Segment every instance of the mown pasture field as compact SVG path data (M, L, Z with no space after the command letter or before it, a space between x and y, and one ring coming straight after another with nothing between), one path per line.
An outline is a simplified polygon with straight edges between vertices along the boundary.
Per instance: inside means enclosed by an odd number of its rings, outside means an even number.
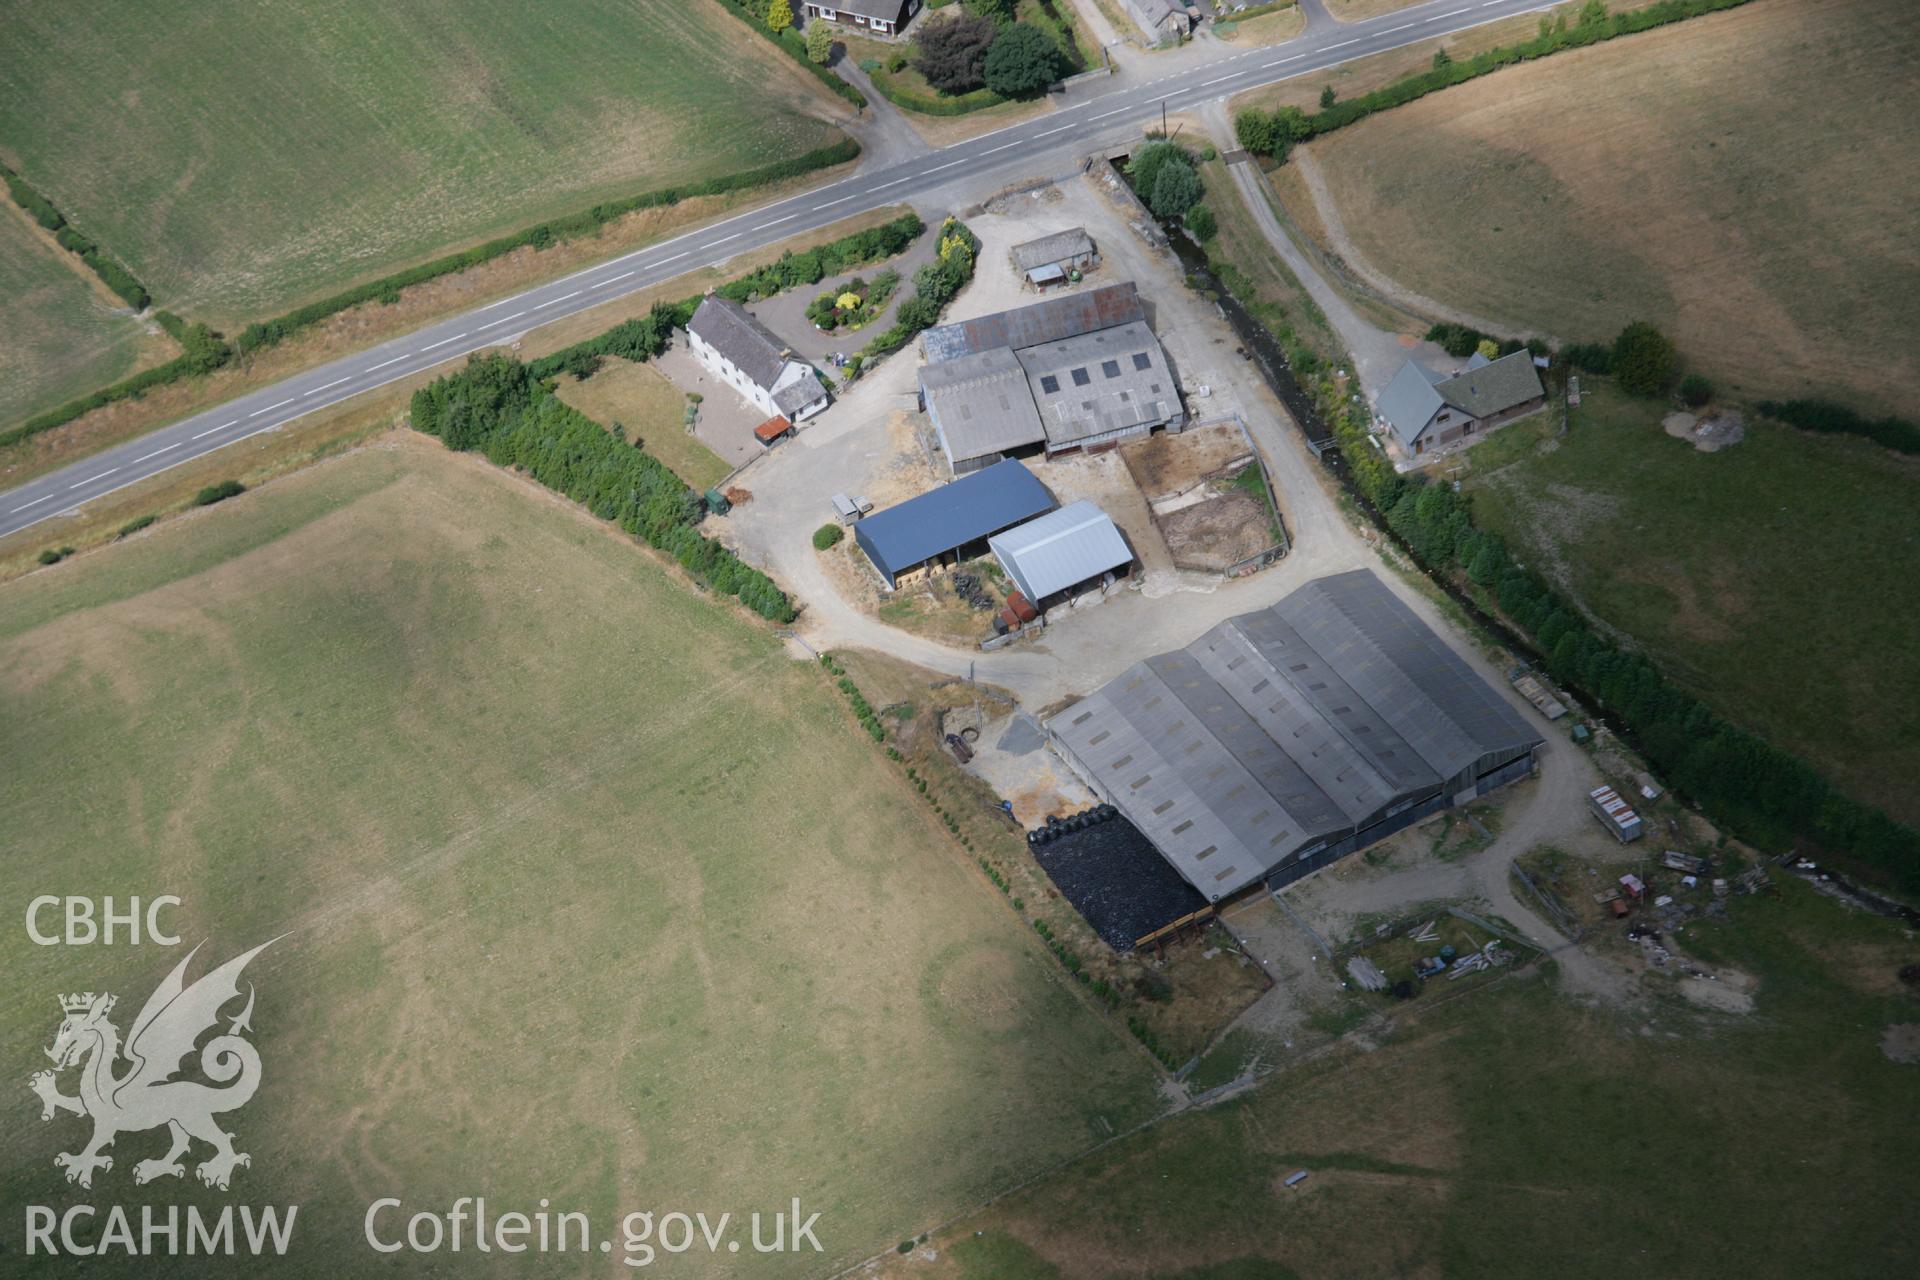
M6 424L46 404L104 385L131 372L139 362L143 347L150 342L142 324L125 312L124 304L90 283L77 259L62 261L63 254L12 207L0 207L0 424ZM154 345L171 347L161 338Z
M1577 340L1608 339L1630 320L1648 319L1672 334L1690 363L1731 390L1754 396L1826 395L1876 413L1909 411L1920 386L1920 362L1910 338L1920 330L1920 170L1911 162L1920 144L1920 31L1905 0L1757 0L1751 5L1498 72L1360 122L1310 144L1347 234L1370 266L1411 291L1512 327Z
M1880 1276L1910 1272L1920 1239L1911 1211L1920 1123L1910 1102L1914 1066L1882 1051L1886 1030L1920 1023L1914 999L1895 975L1912 954L1900 924L1851 909L1788 877L1775 898L1737 898L1727 920L1688 925L1676 947L1713 969L1757 978L1752 1013L1720 1012L1682 999L1672 972L1651 972L1635 1008L1589 1007L1558 994L1550 972L1518 972L1456 999L1432 990L1342 1051L1286 1069L1253 1092L1125 1138L934 1236L937 1264L888 1259L887 1280L1293 1280L1347 1276L1618 1277L1624 1256L1645 1257L1648 1271L1707 1280ZM1617 934L1596 944L1620 955L1630 947ZM1303 1168L1310 1177L1291 1189L1284 1179ZM1786 1167L1798 1195L1779 1194Z
M164 306L230 329L451 248L619 195L724 174L791 157L830 141L848 109L801 69L708 0L671 4L594 0L538 5L472 0L394 6L339 0L288 6L168 0L132 7L91 1L67 6L22 6L10 14L0 93L0 136L11 162L69 216L125 262Z
M1920 798L1911 782L1920 766L1920 652L1913 643L1913 620L1920 616L1920 581L1900 569L1916 552L1913 495L1920 464L1872 444L1749 422L1744 442L1709 455L1663 432L1663 407L1602 386L1587 391L1564 439L1544 420L1514 424L1473 449L1468 483L1476 522L1501 534L1535 567L1579 599L1604 625L1630 637L1679 680L1729 717L1808 759L1847 792L1885 807L1906 822L1920 821Z
M927 1227L1153 1113L1156 1075L1123 1031L1084 1007L1058 965L933 823L816 665L792 660L770 631L694 592L629 541L531 485L413 436L314 467L189 519L0 588L0 799L10 855L0 873L8 988L0 997L0 1072L19 1092L0 1150L0 1194L17 1222L22 1203L301 1203L292 1275L361 1274L380 1262L360 1242L366 1204L384 1194L442 1212L459 1195L486 1195L497 1212L550 1198L611 1226L623 1210L767 1211L795 1196L818 1211L825 1256L676 1258L673 1274L821 1275ZM59 991L116 990L127 1019L178 953L156 947L34 947L18 925L33 894L180 894L179 931L223 957L286 932L252 967L265 1085L230 1124L254 1159L227 1198L190 1184L131 1185L130 1167L154 1137L125 1136L91 1194L65 1186L51 1159L78 1139L76 1121L42 1125L25 1085L57 1023ZM603 1256L539 1259L438 1257L461 1274L609 1274Z

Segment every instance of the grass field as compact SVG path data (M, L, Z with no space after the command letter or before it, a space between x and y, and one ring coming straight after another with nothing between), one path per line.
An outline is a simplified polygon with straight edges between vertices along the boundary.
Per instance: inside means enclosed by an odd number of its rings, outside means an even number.
M113 314L119 300L109 301L68 263L12 207L0 207L0 424L8 423L49 403L102 386L131 372L149 340L141 323L130 316Z
M0 76L0 136L17 167L71 218L121 258L165 306L229 328L454 246L590 205L598 198L736 171L797 154L828 141L848 109L798 67L707 0L670 4L591 0L532 6L495 0L446 0L396 7L337 0L287 7L163 0L135 8L92 2L10 12L4 74Z
M180 894L179 931L223 956L287 932L253 967L265 1085L250 1107L227 1118L253 1157L230 1199L304 1206L288 1275L361 1274L379 1261L360 1242L361 1214L381 1194L442 1212L456 1196L486 1194L497 1212L546 1198L591 1213L599 1234L629 1209L769 1210L796 1195L820 1212L825 1257L677 1259L673 1274L820 1274L911 1234L1154 1112L1159 1102L1144 1056L1073 997L1056 964L927 817L814 665L791 661L770 633L692 592L624 538L508 475L408 436L295 475L150 535L0 588L0 813L6 814L7 993L0 997L0 1074L21 1089L0 1152L7 1213L24 1203L226 1201L192 1183L134 1187L129 1166L155 1138L126 1136L90 1194L63 1185L51 1157L76 1142L76 1121L39 1125L23 1084L58 1022L57 991L116 990L123 1026L176 952L33 947L17 925L32 894ZM460 1273L608 1274L609 1260L464 1256Z
M1893 974L1912 954L1898 924L1851 911L1793 881L1774 899L1737 899L1729 922L1688 926L1683 943L1698 959L1759 978L1753 1014L1706 1012L1680 999L1664 973L1647 979L1655 994L1631 1013L1588 1009L1558 995L1543 975L1500 978L1467 995L1403 1014L1397 1029L1279 1075L1251 1095L1121 1141L933 1238L936 1263L897 1262L885 1274L934 1280L1059 1280L1064 1277L1153 1277L1157 1280L1315 1280L1357 1276L1616 1277L1626 1272L1696 1278L1878 1277L1911 1273L1920 1238L1912 1212L1920 1118L1910 1103L1915 1067L1883 1057L1879 1040L1886 1026L1916 1022L1920 1007ZM1311 1176L1292 1190L1282 1182L1300 1168Z
M1662 407L1603 388L1587 394L1566 439L1553 442L1551 423L1516 423L1474 449L1468 482L1477 521L1501 533L1608 625L1633 637L1662 665L1719 710L1808 757L1847 791L1920 822L1920 797L1911 783L1920 765L1920 654L1913 642L1913 619L1920 616L1920 582L1901 569L1917 551L1913 501L1920 465L1872 445L1760 425L1733 448L1706 455L1661 430Z
M1920 220L1916 219L1920 102L1920 31L1905 0L1760 0L1746 7L1496 73L1345 128L1312 146L1346 230L1368 263L1409 290L1509 325L1577 340L1609 337L1631 319L1648 319L1670 332L1692 364L1730 389L1751 395L1827 394L1878 412L1907 412L1920 388L1920 362L1910 338L1920 327Z
M568 375L561 377L557 395L566 403L606 425L620 422L629 441L637 442L690 485L703 492L724 479L734 469L684 428L687 395L657 370L609 356L600 371L583 383Z

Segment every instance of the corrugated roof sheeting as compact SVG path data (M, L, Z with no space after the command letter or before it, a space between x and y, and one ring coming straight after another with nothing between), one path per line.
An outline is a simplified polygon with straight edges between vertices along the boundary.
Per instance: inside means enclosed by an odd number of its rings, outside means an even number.
M1091 501L1081 500L990 538L989 547L1028 598L1035 601L1130 563L1133 555L1112 519Z
M1044 441L1045 431L1027 384L1025 371L1011 350L997 348L945 363L921 366L919 377L922 396L951 460L957 463Z
M854 526L856 540L891 586L898 574L936 556L977 541L1052 509L1057 504L1043 484L1017 460L1008 459L858 521Z
M1095 246L1085 228L1074 228L1013 246L1009 253L1017 270L1029 272L1038 267L1056 264L1092 254Z
M1212 900L1230 894L1289 860L1379 821L1493 759L1506 759L1540 741L1523 720L1371 573L1363 570L1310 582L1267 610L1230 619L1182 650L1149 658L1047 723L1050 731L1194 886Z
M1017 356L1027 375L1049 442L1058 448L1092 437L1163 423L1180 413L1177 389L1160 344L1145 321L1137 321L1019 350Z
M1142 320L1146 316L1134 282L1129 281L1085 292L1065 295L1013 310L930 328L922 332L922 347L930 364L948 361L996 347L1021 349Z

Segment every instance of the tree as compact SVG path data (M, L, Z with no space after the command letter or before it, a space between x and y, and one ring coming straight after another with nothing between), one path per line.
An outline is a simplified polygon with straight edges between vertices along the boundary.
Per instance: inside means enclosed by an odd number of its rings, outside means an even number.
M1650 323L1637 321L1627 325L1616 338L1612 354L1612 373L1622 387L1634 395L1655 396L1664 393L1673 380L1677 364L1677 352L1672 342Z
M1182 155L1178 162L1161 165L1146 203L1158 218L1170 219L1182 217L1198 202L1203 193L1202 185L1195 171Z
M1683 402L1690 407L1699 408L1711 400L1714 389L1710 381L1700 373L1694 372L1686 375L1679 384L1679 394Z
M965 0L964 8L968 13L992 20L999 24L1010 24L1015 21L1018 0Z
M1337 98L1336 92L1332 85L1324 86L1319 98L1319 105L1322 110L1328 109L1334 106Z
M1196 205L1187 212L1185 220L1188 229L1196 239L1203 243L1211 241L1217 234L1217 224L1214 213L1204 205Z
M1490 361L1499 358L1499 345L1494 339L1482 337L1479 341L1475 349L1478 354Z
M1059 77L1061 66L1060 51L1050 36L1039 28L1025 24L1015 24L1002 29L988 50L984 65L985 86L1008 98L1026 98L1042 93Z
M834 39L831 31L823 19L810 22L806 32L805 46L808 57L811 62L818 65L825 65L831 60L834 47Z
M794 26L794 17L790 0L770 0L765 23L771 31L778 33Z
M1247 109L1238 113L1234 122L1236 139L1242 147L1251 152L1273 156L1277 160L1284 160L1289 140L1274 116L1256 109Z
M1164 166L1175 163L1191 168L1191 161L1184 149L1174 142L1164 139L1156 139L1133 151L1128 164L1128 174L1136 191L1144 199L1149 199L1161 170Z
M918 54L913 64L935 89L947 93L963 93L983 86L986 57L1000 30L991 19L960 12L943 21L927 23L918 40Z

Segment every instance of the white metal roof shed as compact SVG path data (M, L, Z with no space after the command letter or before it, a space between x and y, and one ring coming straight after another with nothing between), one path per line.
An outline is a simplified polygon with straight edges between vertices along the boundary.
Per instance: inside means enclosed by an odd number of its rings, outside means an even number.
M1133 557L1127 543L1109 516L1090 500L1080 500L990 538L988 546L1026 597L1036 604L1045 597L1130 563Z

